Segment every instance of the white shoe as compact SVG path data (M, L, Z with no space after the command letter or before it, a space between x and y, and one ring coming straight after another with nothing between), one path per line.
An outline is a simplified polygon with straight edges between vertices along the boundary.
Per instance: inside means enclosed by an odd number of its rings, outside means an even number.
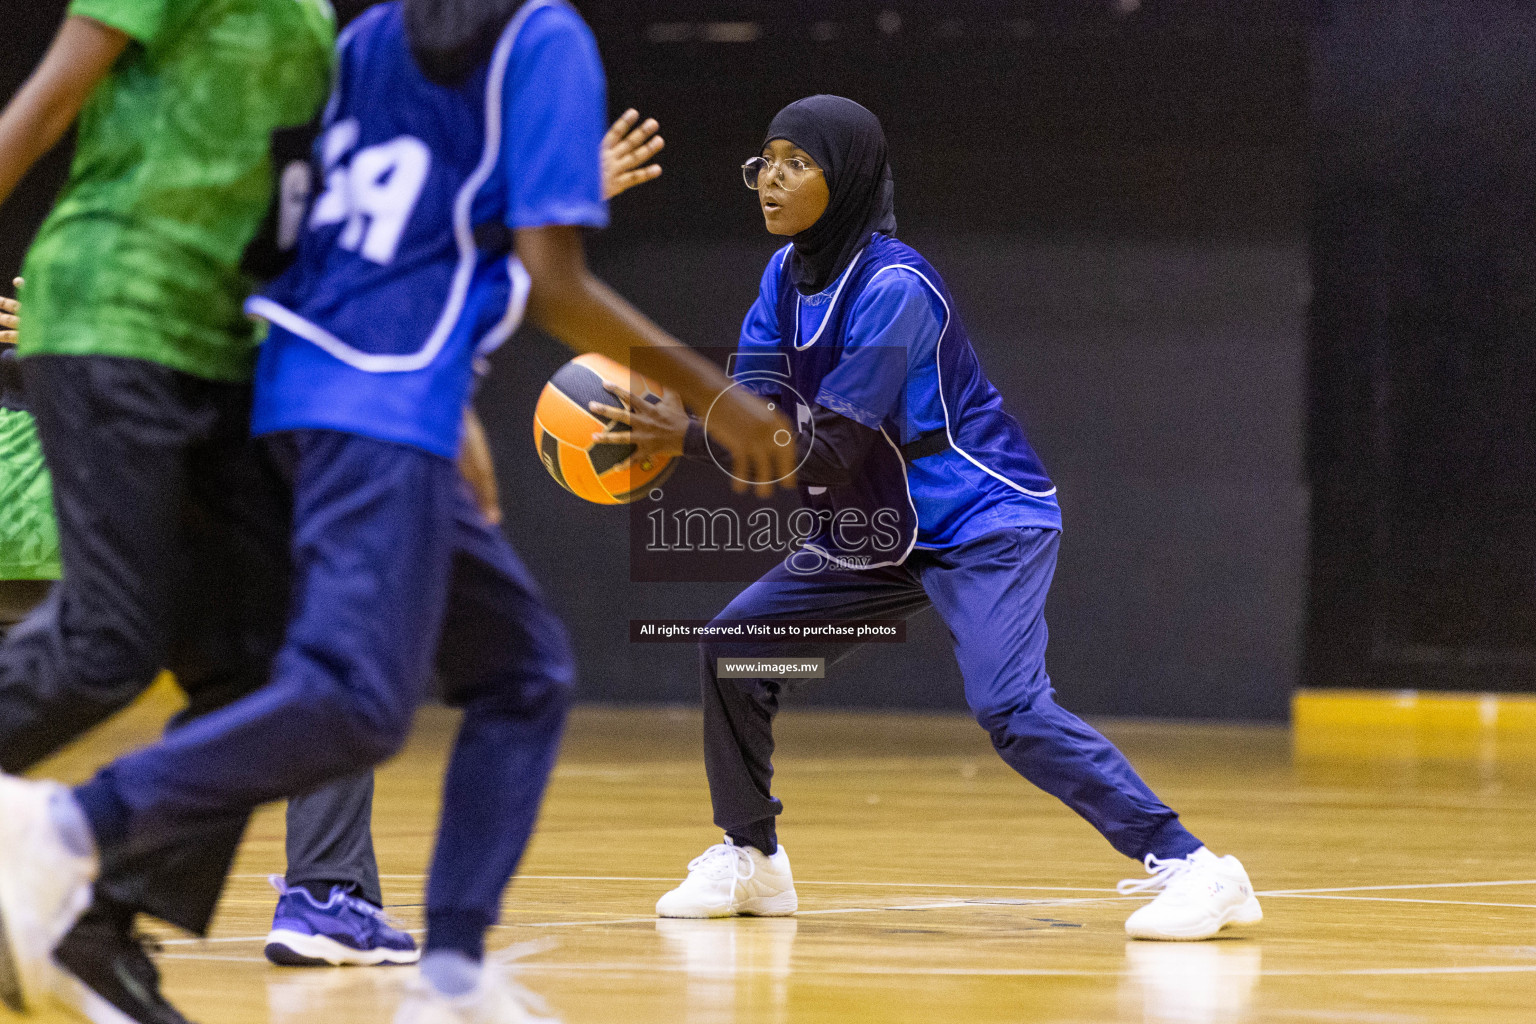
M1219 858L1203 847L1185 858L1162 860L1148 854L1145 864L1151 878L1122 880L1116 888L1123 896L1143 892L1159 892L1154 900L1131 915L1126 922L1126 932L1133 938L1173 941L1195 941L1211 938L1229 925L1251 925L1261 922L1263 915L1246 872L1240 862L1230 855Z
M482 972L480 985L469 993L451 997L443 994L423 979L413 986L405 1001L396 1013L393 1024L559 1024L558 1019L546 1015L547 1009L538 997L501 976L491 965L487 964Z
M0 1002L19 1014L38 1008L49 993L54 972L51 953L89 905L98 867L95 856L79 857L64 844L50 813L50 798L64 791L58 783L20 780L0 773Z
M789 859L783 846L770 858L754 847L737 847L727 839L724 843L712 846L689 864L689 874L681 885L662 896L656 905L657 916L669 918L715 918L743 915L775 917L793 915L798 908L798 898L794 888Z

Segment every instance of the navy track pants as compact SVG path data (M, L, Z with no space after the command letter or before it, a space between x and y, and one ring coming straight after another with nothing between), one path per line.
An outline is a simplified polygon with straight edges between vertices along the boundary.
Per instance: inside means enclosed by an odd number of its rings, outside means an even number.
M826 568L802 575L781 564L738 595L714 621L907 618L931 605L949 628L970 708L1003 760L1034 785L1060 799L1097 829L1119 851L1133 858L1186 856L1202 845L1140 778L1122 753L1097 731L1057 704L1045 664L1047 637L1044 606L1055 568L1060 534L1054 530L1008 528L944 550L915 550L901 566L865 569ZM827 656L829 664L852 652L857 646L728 641L701 645L706 763L716 824L735 838L754 843L774 842L774 820L783 807L771 793L774 718L778 710L781 684L771 679L720 679L714 667L717 657Z

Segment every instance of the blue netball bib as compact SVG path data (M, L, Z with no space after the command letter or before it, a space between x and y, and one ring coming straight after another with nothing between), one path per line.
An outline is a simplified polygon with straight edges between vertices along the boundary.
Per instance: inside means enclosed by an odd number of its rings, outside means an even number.
M460 85L442 86L424 77L410 53L399 3L382 4L356 20L339 41L337 79L312 156L320 191L308 208L294 264L246 308L273 325L258 362L253 428L257 434L304 428L334 429L412 445L452 458L458 451L461 415L472 391L476 361L505 341L521 322L529 286L528 275L509 250L512 230L557 225L606 226L600 167L600 147L606 119L605 83L594 40L577 13L559 0L530 0L507 25L489 62Z
M810 404L818 405L881 433L854 480L844 486L802 487L802 504L816 514L822 529L807 545L851 568L898 564L916 547L945 548L1005 527L1061 528L1055 488L1017 421L1003 409L1002 397L987 378L941 277L915 250L890 237L876 234L843 275L819 296L801 296L783 267L788 248L777 255L765 274L759 298L744 323L738 362L763 361L772 352L785 369L778 384L770 374L758 374L753 389L777 397L796 424L811 420Z

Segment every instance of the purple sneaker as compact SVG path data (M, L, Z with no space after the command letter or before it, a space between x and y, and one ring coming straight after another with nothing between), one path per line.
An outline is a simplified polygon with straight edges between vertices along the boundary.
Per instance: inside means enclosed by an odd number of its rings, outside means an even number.
M269 879L280 895L264 951L269 962L285 966L394 965L415 963L421 955L412 937L392 924L383 911L339 886L333 888L327 901L320 903L303 887L289 888L279 875Z

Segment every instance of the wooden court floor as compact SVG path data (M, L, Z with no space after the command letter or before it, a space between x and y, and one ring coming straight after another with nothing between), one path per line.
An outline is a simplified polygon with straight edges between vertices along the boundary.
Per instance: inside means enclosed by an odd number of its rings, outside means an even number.
M496 960L564 1021L693 1024L811 1022L1162 1022L1188 1024L1247 1022L1536 1022L1536 745L1511 739L1432 749L1406 744L1297 743L1285 728L1106 723L1106 730L1210 846L1244 859L1268 916L1254 932L1188 946L1127 942L1121 922L1139 900L1116 897L1114 882L1138 871L1059 805L1025 785L998 761L977 727L961 717L788 712L780 720L779 792L788 807L781 835L795 866L803 910L794 920L656 921L651 906L716 834L710 826L695 712L586 709L576 713L539 832L492 939ZM259 952L273 902L264 876L282 869L281 813L269 809L254 823L209 941L163 933L168 992L204 1024L371 1024L387 1022L414 969L283 969L266 966ZM390 909L411 927L420 927L422 879L434 826L437 788L453 716L429 710L408 749L381 773L376 830ZM151 733L166 707L163 695L46 766L48 774L77 779L111 751Z

